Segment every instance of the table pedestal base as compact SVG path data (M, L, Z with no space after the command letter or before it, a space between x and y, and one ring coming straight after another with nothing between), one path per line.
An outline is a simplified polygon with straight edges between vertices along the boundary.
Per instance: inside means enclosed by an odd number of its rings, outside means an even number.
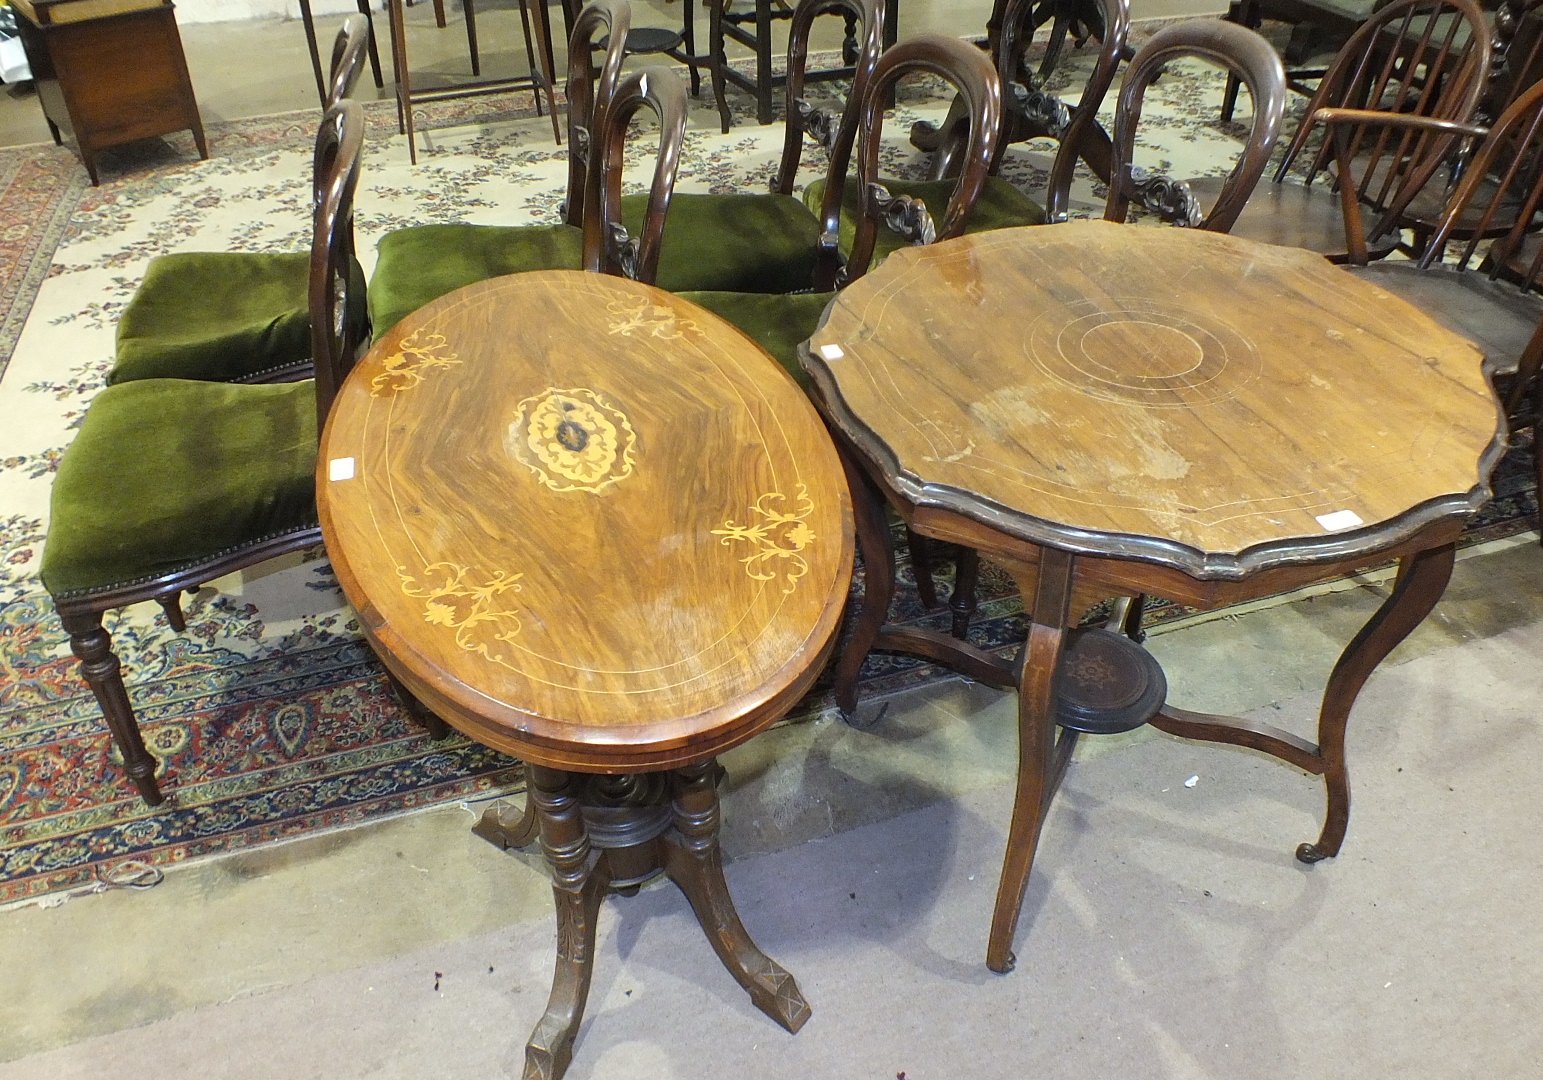
M670 772L616 776L572 773L533 765L527 766L529 799L524 815L512 815L501 805L487 811L474 831L503 847L524 847L539 838L552 873L558 925L558 947L553 987L546 1012L527 1043L525 1080L554 1080L566 1070L584 1011L593 967L598 909L606 891L630 893L662 871L686 896L720 960L750 996L755 1005L790 1032L797 1032L812 1013L791 975L757 948L741 923L723 877L719 838L720 809L716 791L717 766L712 760Z

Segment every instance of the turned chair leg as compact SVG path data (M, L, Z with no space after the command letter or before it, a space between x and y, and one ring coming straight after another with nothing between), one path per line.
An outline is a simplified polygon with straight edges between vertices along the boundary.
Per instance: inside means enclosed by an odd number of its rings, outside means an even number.
M935 565L933 560L934 546L932 539L915 533L908 526L906 530L907 548L919 602L925 610L931 611L940 606L934 581Z
M712 86L719 112L722 134L727 134L731 126L731 114L727 99L726 82L724 71L726 65L725 38L722 25L724 10L727 0L707 0L709 7L708 63Z
M156 762L146 749L123 682L120 661L112 650L110 634L103 627L103 612L60 613L64 629L69 633L72 651L80 662L80 673L92 690L124 759L125 771L146 804L153 807L165 801L155 778Z
M958 640L966 640L969 626L978 605L977 590L979 567L979 554L974 548L960 547L956 560L955 584L949 599L949 606L952 612L951 635Z
M169 625L174 632L181 633L186 631L186 620L180 604L181 589L155 597L156 601L162 608Z

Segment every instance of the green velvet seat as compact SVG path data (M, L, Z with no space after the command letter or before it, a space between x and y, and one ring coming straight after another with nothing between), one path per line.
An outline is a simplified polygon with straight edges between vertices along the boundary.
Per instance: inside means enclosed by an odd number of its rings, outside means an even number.
M1043 207L1004 179L990 176L972 211L965 233L975 233L1001 228L1043 224L1046 220ZM922 199L936 224L941 228L957 180L918 181L885 178L882 183L893 196L907 195ZM851 252L859 206L858 180L850 176L845 183L838 245L843 256ZM873 266L895 250L910 243L905 238L881 225L876 236ZM811 183L804 192L804 200L807 206L818 211L824 196L827 181L820 179Z
M199 252L164 255L151 260L142 283L121 314L117 330L116 359L107 379L110 385L148 378L177 378L215 381L260 380L311 363L311 348L308 304L310 253L274 254L231 252ZM354 262L350 306L351 323L362 330L367 318L363 271Z
M756 342L774 358L807 390L810 383L798 357L798 346L812 336L826 307L834 296L833 292L785 295L716 291L692 291L679 294L684 298L712 312L735 326Z
M317 526L314 487L317 447L316 395L314 381L251 385L148 378L106 388L92 401L78 435L66 451L52 489L51 516L41 570L44 585L57 600L150 579L275 536Z
M820 228L818 217L793 195L765 194L723 195L694 193L674 195L669 203L656 278L657 286L672 292L708 290L765 293L786 293L812 286ZM621 201L623 222L632 236L638 236L647 206L647 194L626 196Z
M452 224L417 226L388 233L378 244L378 259L370 284L369 303L375 337L379 338L404 317L432 301L459 288L491 278L524 271L582 268L582 230L571 225L494 226Z

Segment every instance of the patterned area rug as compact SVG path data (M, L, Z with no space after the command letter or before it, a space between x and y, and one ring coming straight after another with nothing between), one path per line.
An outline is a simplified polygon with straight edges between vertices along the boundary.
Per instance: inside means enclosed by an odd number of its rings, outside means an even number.
M178 139L135 145L104 164L104 185L92 190L71 153L52 147L0 151L0 472L0 904L93 885L130 860L164 864L510 789L518 780L518 763L458 738L435 744L398 709L320 553L277 561L215 583L188 600L188 632L173 635L153 604L113 613L108 621L149 746L161 764L168 805L146 810L124 778L93 699L76 674L67 642L37 577L52 474L113 356L113 324L154 254L185 250L290 251L307 246L312 113L214 126L211 161L202 162ZM361 258L370 269L375 241L388 230L428 222L533 223L554 221L565 178L565 150L552 145L549 125L517 98L436 105L426 111L418 165L411 167L390 106L374 106L358 210ZM1172 72L1155 87L1156 107L1142 134L1144 165L1179 175L1215 174L1228 169L1237 145L1214 119L1223 80L1208 68ZM681 167L681 191L761 191L780 154L781 127L755 125L749 100L738 98L736 127L722 137L710 104L698 102ZM906 87L888 130L885 172L917 175L923 162L904 140L913 120L942 118L949 101L934 83ZM974 639L987 648L1007 648L1024 638L1021 608L1006 577L986 569ZM1510 461L1488 530L1517 530L1534 508L1521 462ZM935 669L902 658L875 656L865 671L865 694L883 693L941 676ZM1050 161L1049 144L1011 150L1003 175L1032 193L1043 187ZM1054 87L1081 87L1092 55L1081 52L1059 71ZM652 135L633 139L629 184L642 184ZM805 720L829 707L828 688L821 683L790 717ZM1096 213L1103 193L1083 176L1073 204ZM901 618L925 621L912 584L902 580ZM815 148L806 153L801 185L824 171L823 156ZM1159 620L1184 613L1169 607L1152 613Z

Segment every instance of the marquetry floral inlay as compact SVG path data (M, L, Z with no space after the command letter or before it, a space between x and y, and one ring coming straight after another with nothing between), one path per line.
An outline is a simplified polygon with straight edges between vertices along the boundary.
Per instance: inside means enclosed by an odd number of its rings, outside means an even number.
M795 505L789 510L787 497L781 492L770 492L760 497L750 509L751 521L743 526L729 519L723 529L710 530L721 537L724 545L747 541L755 549L741 559L751 579L768 581L782 577L785 581L783 592L790 593L809 568L803 553L817 537L806 521L813 509L805 485L799 485Z
M409 389L422 383L428 371L461 363L457 355L447 347L447 340L444 335L427 333L420 329L401 341L397 350L384 359L382 372L374 377L371 384L373 396Z
M532 470L543 483L554 490L600 492L632 475L636 435L626 415L616 404L598 392L584 388L566 389L550 388L519 403L517 416L510 428L509 445L516 458Z
M678 317L670 308L654 304L642 297L630 297L611 300L606 307L611 316L608 326L608 334L632 337L635 332L641 332L656 338L666 340L678 339L688 332L697 333L699 329L692 320Z
M511 643L522 627L509 594L519 591L521 574L496 571L480 584L475 584L468 566L449 562L437 562L426 566L417 578L398 568L404 595L424 600L423 617L428 623L454 629L456 642L459 647L497 663L508 663L503 646Z

